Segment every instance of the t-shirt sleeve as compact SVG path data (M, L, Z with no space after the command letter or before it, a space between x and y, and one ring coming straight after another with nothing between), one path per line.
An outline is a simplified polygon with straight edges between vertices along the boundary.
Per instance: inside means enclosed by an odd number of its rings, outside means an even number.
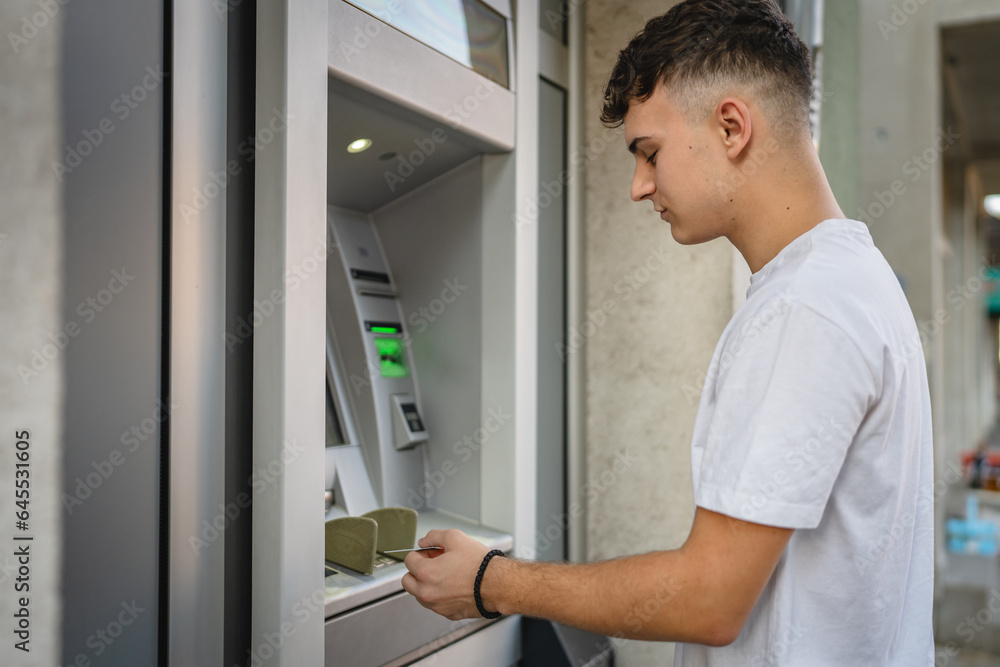
M836 324L803 304L795 303L759 322L751 321L721 354L713 410L708 426L708 435L699 469L695 502L698 506L746 521L788 528L814 528L818 525L855 434L877 394L876 376L856 343Z

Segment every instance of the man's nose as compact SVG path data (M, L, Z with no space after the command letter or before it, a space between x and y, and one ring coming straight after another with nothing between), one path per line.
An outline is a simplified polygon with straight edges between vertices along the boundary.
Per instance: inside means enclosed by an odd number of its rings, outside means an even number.
M647 168L642 164L637 164L634 174L630 194L632 200L638 202L652 195L655 191L655 185L652 176L652 170Z

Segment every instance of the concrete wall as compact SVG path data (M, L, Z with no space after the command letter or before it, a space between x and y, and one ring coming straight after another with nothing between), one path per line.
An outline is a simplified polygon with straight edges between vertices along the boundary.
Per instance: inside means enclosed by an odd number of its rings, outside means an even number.
M860 149L858 139L858 87L859 75L858 48L858 32L859 8L856 0L827 0L824 4L824 43L822 48L824 64L822 87L823 97L819 153L832 189L842 209L848 217L857 217L859 193L858 154Z
M700 388L715 345L732 313L732 251L727 241L720 240L701 246L685 247L673 242L668 226L659 219L649 203L637 204L628 199L634 162L619 132L606 131L598 121L605 82L619 51L648 18L664 12L674 3L648 0L626 3L592 0L586 4L586 123L587 179L586 222L587 308L593 326L570 322L586 335L588 470L594 501L588 504L587 535L588 559L600 559L681 546L689 531L694 510L690 474L690 441ZM619 665L672 665L673 645L625 641L619 645Z
M859 82L859 205L863 212L849 211L869 224L874 240L902 280L908 298L917 320L932 319L936 301L933 286L937 279L937 241L940 237L940 198L934 193L940 186L940 158L925 169L912 161L914 154L933 148L939 121L939 104L937 74L937 38L929 5L922 7L898 27L892 21L892 0L873 0L859 4L859 45L860 69L864 73Z
M61 510L59 502L62 425L62 358L49 335L61 331L62 193L50 164L56 158L59 141L59 74L61 23L57 4L54 18L44 14L34 0L6 0L0 10L0 125L6 129L0 135L0 244L0 384L0 590L0 616L5 619L0 651L0 664L34 666L60 664L60 588ZM14 530L15 511L14 472L17 432L28 431L30 473L28 530ZM15 649L13 617L23 596L28 599L30 623L29 653ZM27 582L14 555L19 546L28 546L30 554ZM36 376L30 373L33 350L47 356L37 363L45 369ZM13 542L13 535L33 537L31 541ZM30 590L14 592L17 583L29 585Z

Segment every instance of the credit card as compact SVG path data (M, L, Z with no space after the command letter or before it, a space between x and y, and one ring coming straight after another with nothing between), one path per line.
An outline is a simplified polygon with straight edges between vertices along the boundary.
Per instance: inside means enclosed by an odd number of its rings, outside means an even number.
M408 549L390 550L384 551L380 553L398 553L414 551L433 550L438 549L443 550L443 547L437 546L427 546L429 547L424 547Z

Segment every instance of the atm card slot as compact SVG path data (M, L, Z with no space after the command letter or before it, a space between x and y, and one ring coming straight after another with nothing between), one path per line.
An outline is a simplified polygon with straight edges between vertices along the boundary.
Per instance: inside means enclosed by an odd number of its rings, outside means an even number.
M364 280L372 282L376 282L390 284L390 279L388 273L372 271L355 269L350 269L351 277L357 280Z

